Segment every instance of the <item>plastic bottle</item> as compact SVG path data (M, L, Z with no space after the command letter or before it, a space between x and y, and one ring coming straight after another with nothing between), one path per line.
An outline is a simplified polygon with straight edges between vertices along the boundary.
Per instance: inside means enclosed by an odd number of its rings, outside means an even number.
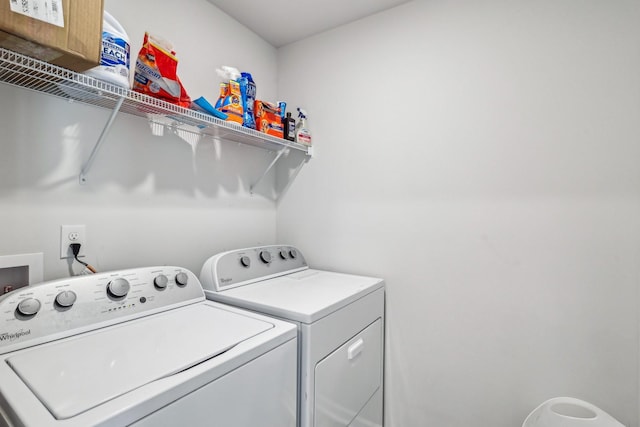
M297 108L299 114L298 118L298 122L296 125L295 138L296 142L306 145L311 145L311 132L308 130L306 122L307 115L306 111L300 108Z
M284 135L284 139L291 141L295 141L296 133L296 128L295 119L291 116L291 112L287 112L283 123Z
M250 73L246 72L242 72L239 80L241 87L243 106L243 126L256 130L256 126L254 114L254 105L256 97L256 85Z
M218 110L218 109L222 108L224 101L227 97L229 94L229 86L228 82L224 82L220 83L220 94L214 108Z
M103 18L102 48L100 65L86 71L85 74L110 83L130 89L130 46L129 37L124 29L116 19L106 11L104 11Z

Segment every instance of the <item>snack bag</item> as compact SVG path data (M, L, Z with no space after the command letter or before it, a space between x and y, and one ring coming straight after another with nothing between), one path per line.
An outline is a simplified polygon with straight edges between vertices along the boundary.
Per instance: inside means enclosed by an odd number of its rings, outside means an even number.
M145 33L143 45L137 57L134 77L133 90L142 93L188 108L191 104L191 100L179 79L177 75L177 67L178 61L170 44L147 33Z

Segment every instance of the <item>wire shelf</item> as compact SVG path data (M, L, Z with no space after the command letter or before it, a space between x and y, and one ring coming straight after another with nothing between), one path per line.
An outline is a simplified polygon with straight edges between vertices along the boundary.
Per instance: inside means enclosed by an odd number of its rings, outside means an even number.
M204 113L185 108L78 73L5 49L0 47L0 82L81 103L112 110L119 108L119 111L136 116L143 117L153 123L185 131L250 145L273 151L279 152L286 148L302 151L308 156L312 155L309 147L243 127L237 124L223 121Z

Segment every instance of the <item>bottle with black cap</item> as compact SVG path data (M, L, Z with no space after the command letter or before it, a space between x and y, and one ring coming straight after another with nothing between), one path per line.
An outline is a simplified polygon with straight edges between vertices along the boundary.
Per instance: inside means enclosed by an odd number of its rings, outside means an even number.
M291 116L291 112L287 112L286 115L286 119L285 117L283 125L284 131L284 138L290 141L295 141L295 119Z

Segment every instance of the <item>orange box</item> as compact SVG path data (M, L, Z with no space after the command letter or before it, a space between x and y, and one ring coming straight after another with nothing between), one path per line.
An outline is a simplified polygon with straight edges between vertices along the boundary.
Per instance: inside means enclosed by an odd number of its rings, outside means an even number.
M100 64L102 45L103 0L51 0L42 4L48 6L50 10L28 8L29 2L0 1L0 46L7 49L76 71L81 72Z
M256 125L256 129L259 131L272 136L283 138L283 127L281 115L281 109L275 104L264 101L256 100L254 104L254 110Z

